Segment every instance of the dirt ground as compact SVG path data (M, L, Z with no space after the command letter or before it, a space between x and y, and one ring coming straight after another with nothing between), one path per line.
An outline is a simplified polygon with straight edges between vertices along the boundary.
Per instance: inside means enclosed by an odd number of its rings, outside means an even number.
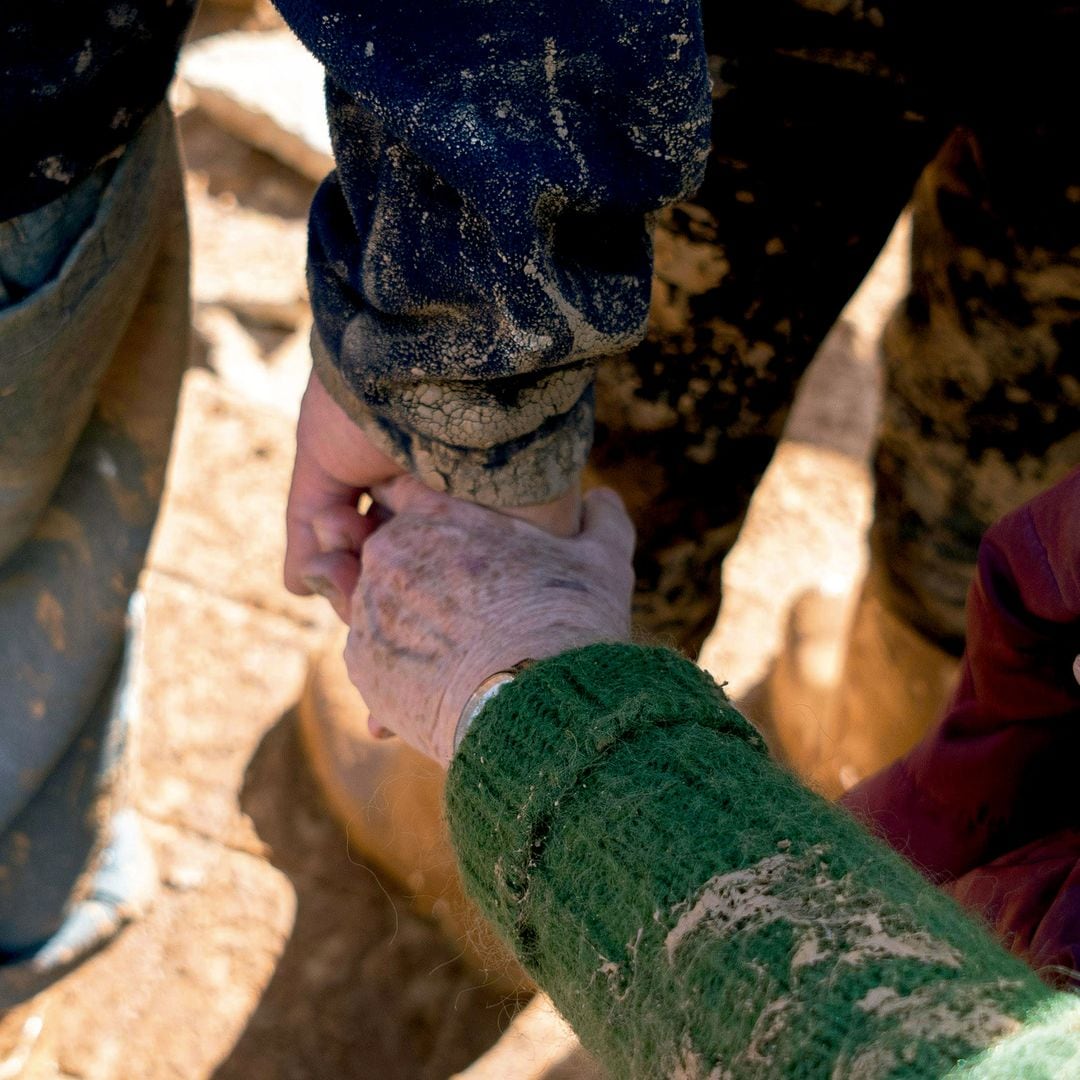
M142 673L141 778L138 801L158 858L162 888L148 914L77 972L0 1021L0 1078L120 1080L443 1078L464 1067L497 1039L516 1007L490 990L392 889L349 851L344 832L325 812L298 748L293 713L310 656L332 627L323 603L289 596L280 584L284 504L291 461L293 420L307 369L307 305L303 277L305 218L312 183L225 133L194 107L181 116L194 245L195 355L186 379L165 505L143 583L149 609ZM821 352L725 573L725 606L701 659L767 725L761 686L782 640L790 606L802 591L816 586L844 596L855 590L864 565L864 534L871 507L866 459L877 409L876 329L898 294L904 271L903 232Z

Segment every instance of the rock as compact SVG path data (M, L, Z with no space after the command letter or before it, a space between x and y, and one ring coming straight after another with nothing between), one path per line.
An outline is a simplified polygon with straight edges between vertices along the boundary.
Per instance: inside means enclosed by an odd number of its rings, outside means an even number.
M324 107L322 67L287 30L260 33L232 32L207 37L186 47L180 60L179 78L193 93L195 101L225 129L273 155L314 180L321 180L334 166Z
M791 606L807 591L819 591L829 598L829 605L847 614L858 592L868 561L866 534L871 519L873 498L871 464L881 392L878 341L881 325L906 288L910 221L903 216L871 271L820 348L803 379L780 444L752 500L738 539L724 563L723 609L697 660L727 686L727 691L765 729L767 739L775 735L767 703L756 699L778 654L784 649Z
M443 815L444 771L401 740L377 740L368 732L368 710L348 677L342 657L346 633L342 626L313 664L297 709L299 738L323 799L347 832L350 850L387 877L409 898L412 910L437 922L445 937L485 987L509 998L532 989L532 984L464 893Z
M27 1004L0 1017L0 1080L167 1080L178 1076L196 1080L289 1080L296 1077L397 1080L450 1076L493 1044L502 1026L499 1000L457 957L430 922L415 915L347 848L345 830L325 815L299 748L290 711L306 674L307 654L323 637L326 604L285 595L280 579L283 515L292 444L292 423L229 392L208 371L187 373L169 486L151 564L141 578L147 602L147 634L140 675L137 804L164 880L151 908L106 948Z
M196 178L190 177L186 186L194 249L192 276L192 297L196 304L223 304L253 320L292 329L301 324L309 313L305 278L306 224L301 220L286 220L241 206L226 196L211 196Z
M318 184L281 161L226 131L195 103L193 91L185 89L190 105L177 117L190 196L215 197L223 208L237 205L276 218L306 223L311 200Z
M228 307L207 305L196 309L194 324L207 349L206 363L220 376L223 384L249 401L281 413L295 423L311 366L309 339L311 328L309 321L268 351L260 347L260 343Z
M309 377L312 362L310 349L311 321L310 316L300 327L267 356L265 362L270 373L273 405L293 420L297 418L301 399Z
M186 375L168 482L168 512L159 523L148 559L148 568L199 586L229 600L290 619L295 637L298 625L309 627L311 635L303 644L311 648L335 618L325 602L317 598L300 598L287 593L281 579L284 555L286 498L295 446L294 424L284 416L259 407L233 393L208 371L192 370Z
M43 1011L34 1000L14 1009L0 1017L0 1080L17 1080L22 1077L26 1077L31 1066L38 1063L43 1056L41 1042L43 1026Z

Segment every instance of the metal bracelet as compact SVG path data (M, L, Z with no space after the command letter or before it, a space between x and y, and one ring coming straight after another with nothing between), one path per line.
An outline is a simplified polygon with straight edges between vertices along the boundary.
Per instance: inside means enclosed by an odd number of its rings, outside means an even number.
M456 751L472 723L487 703L493 699L503 688L511 682L524 670L534 662L532 659L524 659L511 667L494 673L485 678L465 703L456 725L453 742L453 750Z

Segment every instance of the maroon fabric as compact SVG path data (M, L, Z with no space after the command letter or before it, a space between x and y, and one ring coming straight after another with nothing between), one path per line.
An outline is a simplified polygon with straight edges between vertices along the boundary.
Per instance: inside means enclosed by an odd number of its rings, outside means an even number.
M1080 804L1077 774L1080 763L1080 690L1071 668L1080 648L1080 469L1058 485L992 526L980 547L977 576L968 599L967 644L959 684L942 719L914 751L845 794L843 804L967 907L980 912L1008 946L1053 978L1052 968L1080 968Z

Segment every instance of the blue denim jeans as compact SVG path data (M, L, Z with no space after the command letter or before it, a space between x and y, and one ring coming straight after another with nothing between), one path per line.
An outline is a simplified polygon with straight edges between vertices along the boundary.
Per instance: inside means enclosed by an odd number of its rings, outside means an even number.
M116 868L131 828L128 811L120 812L123 748L131 712L123 654L126 609L134 592L158 508L189 333L187 233L175 129L164 106L152 115L123 153L59 199L25 216L0 223L0 964L41 954L79 903L93 898L95 876L87 866ZM4 1008L4 979L0 973L0 1009Z

